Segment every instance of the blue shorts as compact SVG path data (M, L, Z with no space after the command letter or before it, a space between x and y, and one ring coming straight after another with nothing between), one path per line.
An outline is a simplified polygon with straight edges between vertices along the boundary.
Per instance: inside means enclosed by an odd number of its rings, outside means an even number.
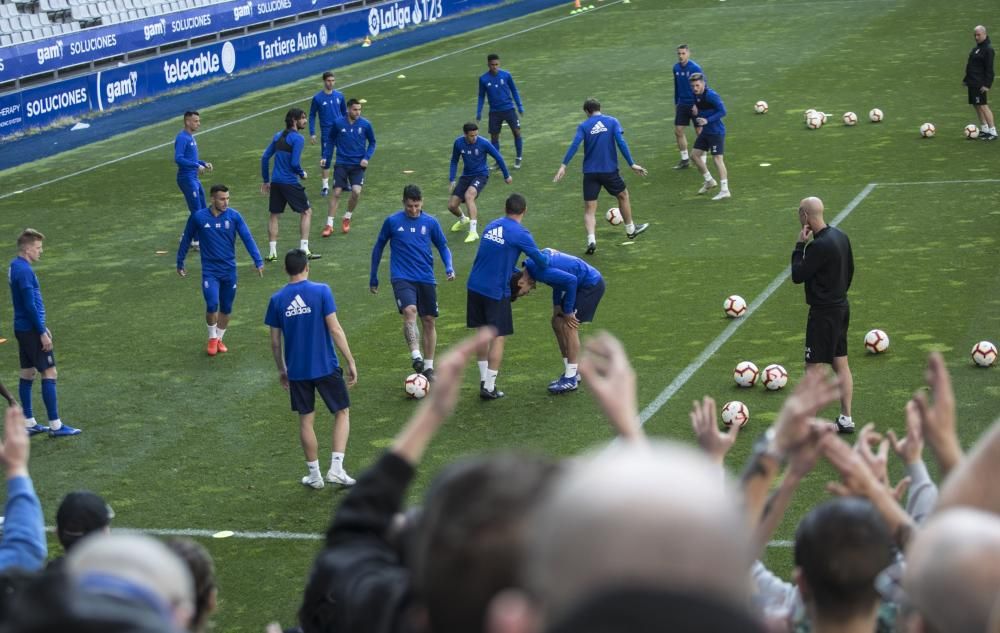
M329 133L331 129L330 127L321 127L321 133L320 137L321 151L320 156L333 155L332 148L328 153L328 148L330 148L330 144Z
M364 183L365 168L358 165L334 165L334 189L349 190L354 186L362 187Z
M280 214L284 212L286 205L291 207L293 211L301 213L312 208L303 186L298 183L271 183L270 187L269 210L271 214Z
M675 113L674 126L687 126L693 123L696 117L692 114L693 104L677 104L675 107Z
M436 292L436 285L427 283L416 282L405 280L393 280L392 285L397 307L401 314L404 308L411 305L416 306L418 315L422 317L427 316L437 317L439 313Z
M597 173L584 173L583 180L583 195L584 201L590 202L598 199L602 187L610 194L616 196L626 190L626 184L617 170L613 172Z
M471 290L467 290L467 328L477 328L489 325L497 329L497 336L507 336L513 334L513 323L510 298L508 297L498 300L487 297Z
M466 191L470 187L476 188L477 194L477 198L482 192L488 183L489 175L482 175L480 176L461 176L457 182L452 194L454 196L464 200Z
M289 380L289 390L292 410L304 415L314 412L315 408L315 393L318 391L323 401L331 413L336 414L338 411L348 409L350 404L347 386L343 378L343 370L337 367L332 374L311 380Z
M177 185L183 194L190 213L193 213L208 206L206 200L206 194L199 180L195 178L192 179L177 177Z
M19 349L20 369L26 369L33 368L40 372L42 372L56 365L53 350L43 351L41 343L41 335L34 331L15 331L15 336L17 340Z
M582 323L588 323L593 321L599 303L605 291L605 284L603 280L593 286L578 289L576 299L576 318Z
M694 149L696 149L710 153L712 155L724 155L724 148L725 134L719 135L701 133L694 142Z
M236 294L237 286L237 278L235 274L227 276L212 277L202 276L202 286L206 307L206 312L213 313L220 311L224 314L230 314Z
M503 111L490 111L489 116L488 131L490 135L498 135L502 128L502 123L505 121L512 130L520 130L520 124L516 109L512 109Z

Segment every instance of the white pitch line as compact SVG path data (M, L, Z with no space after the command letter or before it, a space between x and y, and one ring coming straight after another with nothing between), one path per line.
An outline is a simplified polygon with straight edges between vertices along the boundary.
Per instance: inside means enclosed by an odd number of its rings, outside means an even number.
M951 180L929 181L897 182L889 182L877 183L878 186L909 186L932 185L968 184L979 184L1000 183L1000 179L979 179L977 180Z
M188 537L199 537L208 538L213 537L222 530L194 529L148 529L120 527L114 526L115 533L134 534L143 534L169 537L173 536ZM233 531L231 536L225 538L261 539L284 540L323 540L326 535L317 533L301 533L281 531L254 532L250 531ZM56 526L48 526L44 529L49 533L56 533Z
M640 414L640 424L643 425L665 405L690 379L732 336L736 331L790 276L790 267L787 267L775 277L763 292L754 299L743 317L736 319L701 352ZM835 226L842 222L876 187L876 183L870 183L829 223Z
M578 18L591 13L589 12L565 16L508 34L423 60L342 86L342 90L387 77L417 67L527 33L571 19ZM150 147L46 181L25 187L16 191L0 194L0 200L60 182L111 165L171 146L174 141L169 141ZM245 116L199 132L194 136L199 136L213 132L300 104L305 97ZM625 0L615 0L597 8L593 11L601 10L621 3ZM252 92L237 98L239 100L251 97ZM473 33L491 27L480 27L469 33ZM522 19L529 16L519 16L510 20Z

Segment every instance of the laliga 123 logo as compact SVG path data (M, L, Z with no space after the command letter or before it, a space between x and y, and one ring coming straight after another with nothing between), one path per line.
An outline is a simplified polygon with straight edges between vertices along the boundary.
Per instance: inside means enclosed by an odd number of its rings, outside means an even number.
M319 31L319 38L320 46L325 47L328 42L328 33L327 29L325 25L321 25Z
M373 7L369 13L368 19L369 33L374 37L379 35L380 31L380 17L378 8Z

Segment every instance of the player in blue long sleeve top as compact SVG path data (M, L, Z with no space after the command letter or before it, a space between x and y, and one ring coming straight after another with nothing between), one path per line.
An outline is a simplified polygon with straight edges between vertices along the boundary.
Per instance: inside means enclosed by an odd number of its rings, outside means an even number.
M459 232L468 224L469 232L464 241L469 244L479 239L478 228L478 212L476 200L488 184L489 170L487 163L487 156L492 156L499 166L507 184L512 184L512 178L505 162L497 149L478 135L479 128L476 123L469 122L463 125L463 135L455 139L449 170L450 194L448 205L449 212L459 218L451 227L451 232ZM460 157L463 162L463 171L456 184L457 165ZM461 210L462 201L466 204L468 211L468 218Z
M333 72L327 71L322 74L324 88L315 95L311 101L308 121L310 140L310 144L315 144L317 139L316 128L316 121L318 118L320 130L321 157L325 155L327 151L328 138L330 129L338 118L347 116L347 107L343 93L334 89L334 85L336 80ZM329 168L321 165L321 196L327 196L329 191Z
M561 376L550 383L547 390L555 394L576 390L578 386L578 360L580 349L579 326L592 321L605 290L605 283L599 271L581 259L547 247L542 252L548 255L548 267L540 268L533 259L524 260L522 269L513 274L510 281L512 301L531 292L539 280L553 288L552 300L553 310L551 325L563 358L564 370Z
M0 540L0 573L16 567L30 572L41 570L47 557L47 549L42 509L28 472L30 442L24 430L26 423L22 410L18 407L12 406L6 410L4 424L4 439L0 453L0 461L3 465L7 482L7 498L4 510L3 536Z
M51 333L47 326L45 309L38 280L31 265L39 260L43 251L44 234L29 228L22 231L17 240L18 254L10 263L8 277L13 306L15 336L18 342L20 365L19 395L27 422L29 435L48 431L51 437L78 435L81 430L62 423L59 417L56 382L57 374ZM37 423L33 415L32 398L33 381L38 372L42 373L42 395L50 425L46 427Z
M695 141L692 157L704 180L704 182L697 194L703 194L721 184L721 191L711 199L720 200L731 197L728 180L728 173L723 159L726 129L722 119L726 114L725 107L721 98L714 90L707 88L704 78L701 74L695 74L690 77L691 88L695 95L696 123L701 129ZM712 177L704 158L706 153L711 153L719 174L719 183Z
M577 127L576 134L553 180L558 183L565 175L567 166L575 154L580 144L584 144L583 177L584 222L588 237L587 255L596 252L596 210L598 197L602 188L618 199L618 205L623 218L628 239L633 239L650 226L646 223L636 226L633 221L629 192L619 172L617 153L619 149L632 170L643 177L648 174L647 170L633 161L619 121L613 117L602 114L600 101L591 97L584 102L583 108L589 117Z
M375 243L371 256L370 291L376 295L379 289L378 270L385 245L390 244L390 276L397 308L402 316L404 337L409 349L413 369L433 381L433 362L436 344L436 319L439 314L434 273L432 245L437 248L445 268L447 279L451 282L455 277L451 253L442 229L436 218L422 212L422 192L418 186L411 184L403 189L403 209L386 218ZM416 320L419 315L422 327L422 340L418 333Z
M336 120L329 131L328 142L324 150L321 166L328 167L331 163L333 150L336 149L336 160L334 164L334 188L333 195L329 202L328 218L321 237L329 237L332 233L341 194L346 189L350 189L351 193L348 202L348 209L344 216L341 227L344 234L350 231L351 218L360 198L367 166L376 148L376 140L371 123L361 116L362 106L358 100L350 99L347 103L347 116Z
M200 174L213 171L213 165L199 158L197 143L193 135L200 127L200 114L196 111L185 111L184 116L184 128L177 134L174 144L174 159L178 168L176 182L183 195L190 214L207 206L205 193L199 179ZM196 242L191 245L197 249Z
M523 115L524 111L520 97L512 76L509 72L500 69L500 60L499 55L492 53L487 56L489 70L480 77L476 115L476 122L480 121L485 99L488 99L490 108L488 128L492 144L499 152L500 146L500 134L503 122L506 122L514 135L516 154L514 169L520 169L523 155L523 143L518 114Z
M312 209L304 188L298 181L307 178L307 174L301 166L301 158L306 139L300 133L306 126L307 114L299 108L292 108L285 115L285 129L275 135L261 157L261 170L262 178L261 193L269 196L269 208L270 214L268 227L269 243L269 253L265 261L277 262L277 243L279 228L279 216L284 212L286 205L291 207L293 211L300 214L300 249L306 252L309 259L316 259L322 256L309 251L309 237ZM273 174L269 174L270 159L274 157L274 167Z
M505 395L496 388L496 380L503 355L505 337L514 333L511 307L510 276L520 255L525 254L542 269L548 265L548 256L538 249L530 232L521 225L526 209L526 200L522 195L514 193L508 197L505 204L505 216L486 225L467 283L467 327L474 328L493 326L498 336L477 349L481 382L480 398L491 401Z
M690 59L690 50L687 44L681 44L677 49L678 62L673 67L675 113L674 128L677 146L680 153L680 160L673 169L683 169L689 166L689 158L686 129L695 119L691 106L695 104L695 97L689 80L691 75L695 73L704 73L697 63ZM696 124L696 134L701 132Z
M211 187L211 206L191 215L185 229L184 238L199 238L201 242L202 288L206 304L206 323L208 327L207 354L211 356L229 351L222 339L227 329L237 288L237 271L235 241L238 234L252 259L259 275L263 277L264 263L253 238L241 214L235 209L229 207L230 196L228 187L218 184ZM187 277L184 262L187 252L187 240L182 238L177 255L177 272L182 277Z

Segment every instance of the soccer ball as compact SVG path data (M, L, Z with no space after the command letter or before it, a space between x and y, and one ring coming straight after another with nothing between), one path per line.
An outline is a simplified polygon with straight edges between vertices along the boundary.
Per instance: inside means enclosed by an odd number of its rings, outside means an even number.
M809 118L817 113L818 112L814 109L810 108L811 109L807 109L804 113L804 120L808 121Z
M735 423L740 427L746 426L750 418L749 410L745 404L739 401L730 401L723 406L721 414L722 420L725 426L731 426Z
M623 223L623 217L618 207L612 207L606 212L605 217L606 221L615 226L619 225Z
M819 129L823 124L824 120L822 114L814 111L806 120L806 124L807 128L812 129Z
M418 373L414 373L407 377L404 384L404 389L407 395L413 399L423 399L427 394L430 387L428 379L422 374Z
M974 139L979 136L979 128L974 124L968 124L964 129L964 134L967 138Z
M920 125L920 132L921 136L925 138L929 138L934 136L936 132L936 127L932 123L928 122Z
M817 111L817 115L821 118L822 124L826 124L828 120L828 116L827 114L823 112Z
M875 123L883 121L884 116L883 112L877 108L873 108L869 113L869 118L871 122Z
M788 378L788 374L783 366L776 364L772 364L765 367L763 371L762 382L766 389L771 390L780 390L787 384Z
M973 361L979 366L984 367L988 367L992 365L996 362L998 355L998 349L991 341L981 341L973 347L971 354Z
M740 295L730 295L724 302L724 310L726 315L730 317L735 318L742 316L747 311L747 303Z
M733 377L738 386L746 388L752 387L755 383L759 374L758 368L753 362L747 361L741 361L734 370Z
M844 113L843 117L843 121L846 126L853 126L857 124L858 120L856 113L848 111Z
M864 345L868 352L875 354L885 352L889 347L889 338L885 332L879 329L871 329L865 336L864 341Z
M754 111L758 114L765 114L768 110L768 105L766 101L760 100L755 103L754 107Z

